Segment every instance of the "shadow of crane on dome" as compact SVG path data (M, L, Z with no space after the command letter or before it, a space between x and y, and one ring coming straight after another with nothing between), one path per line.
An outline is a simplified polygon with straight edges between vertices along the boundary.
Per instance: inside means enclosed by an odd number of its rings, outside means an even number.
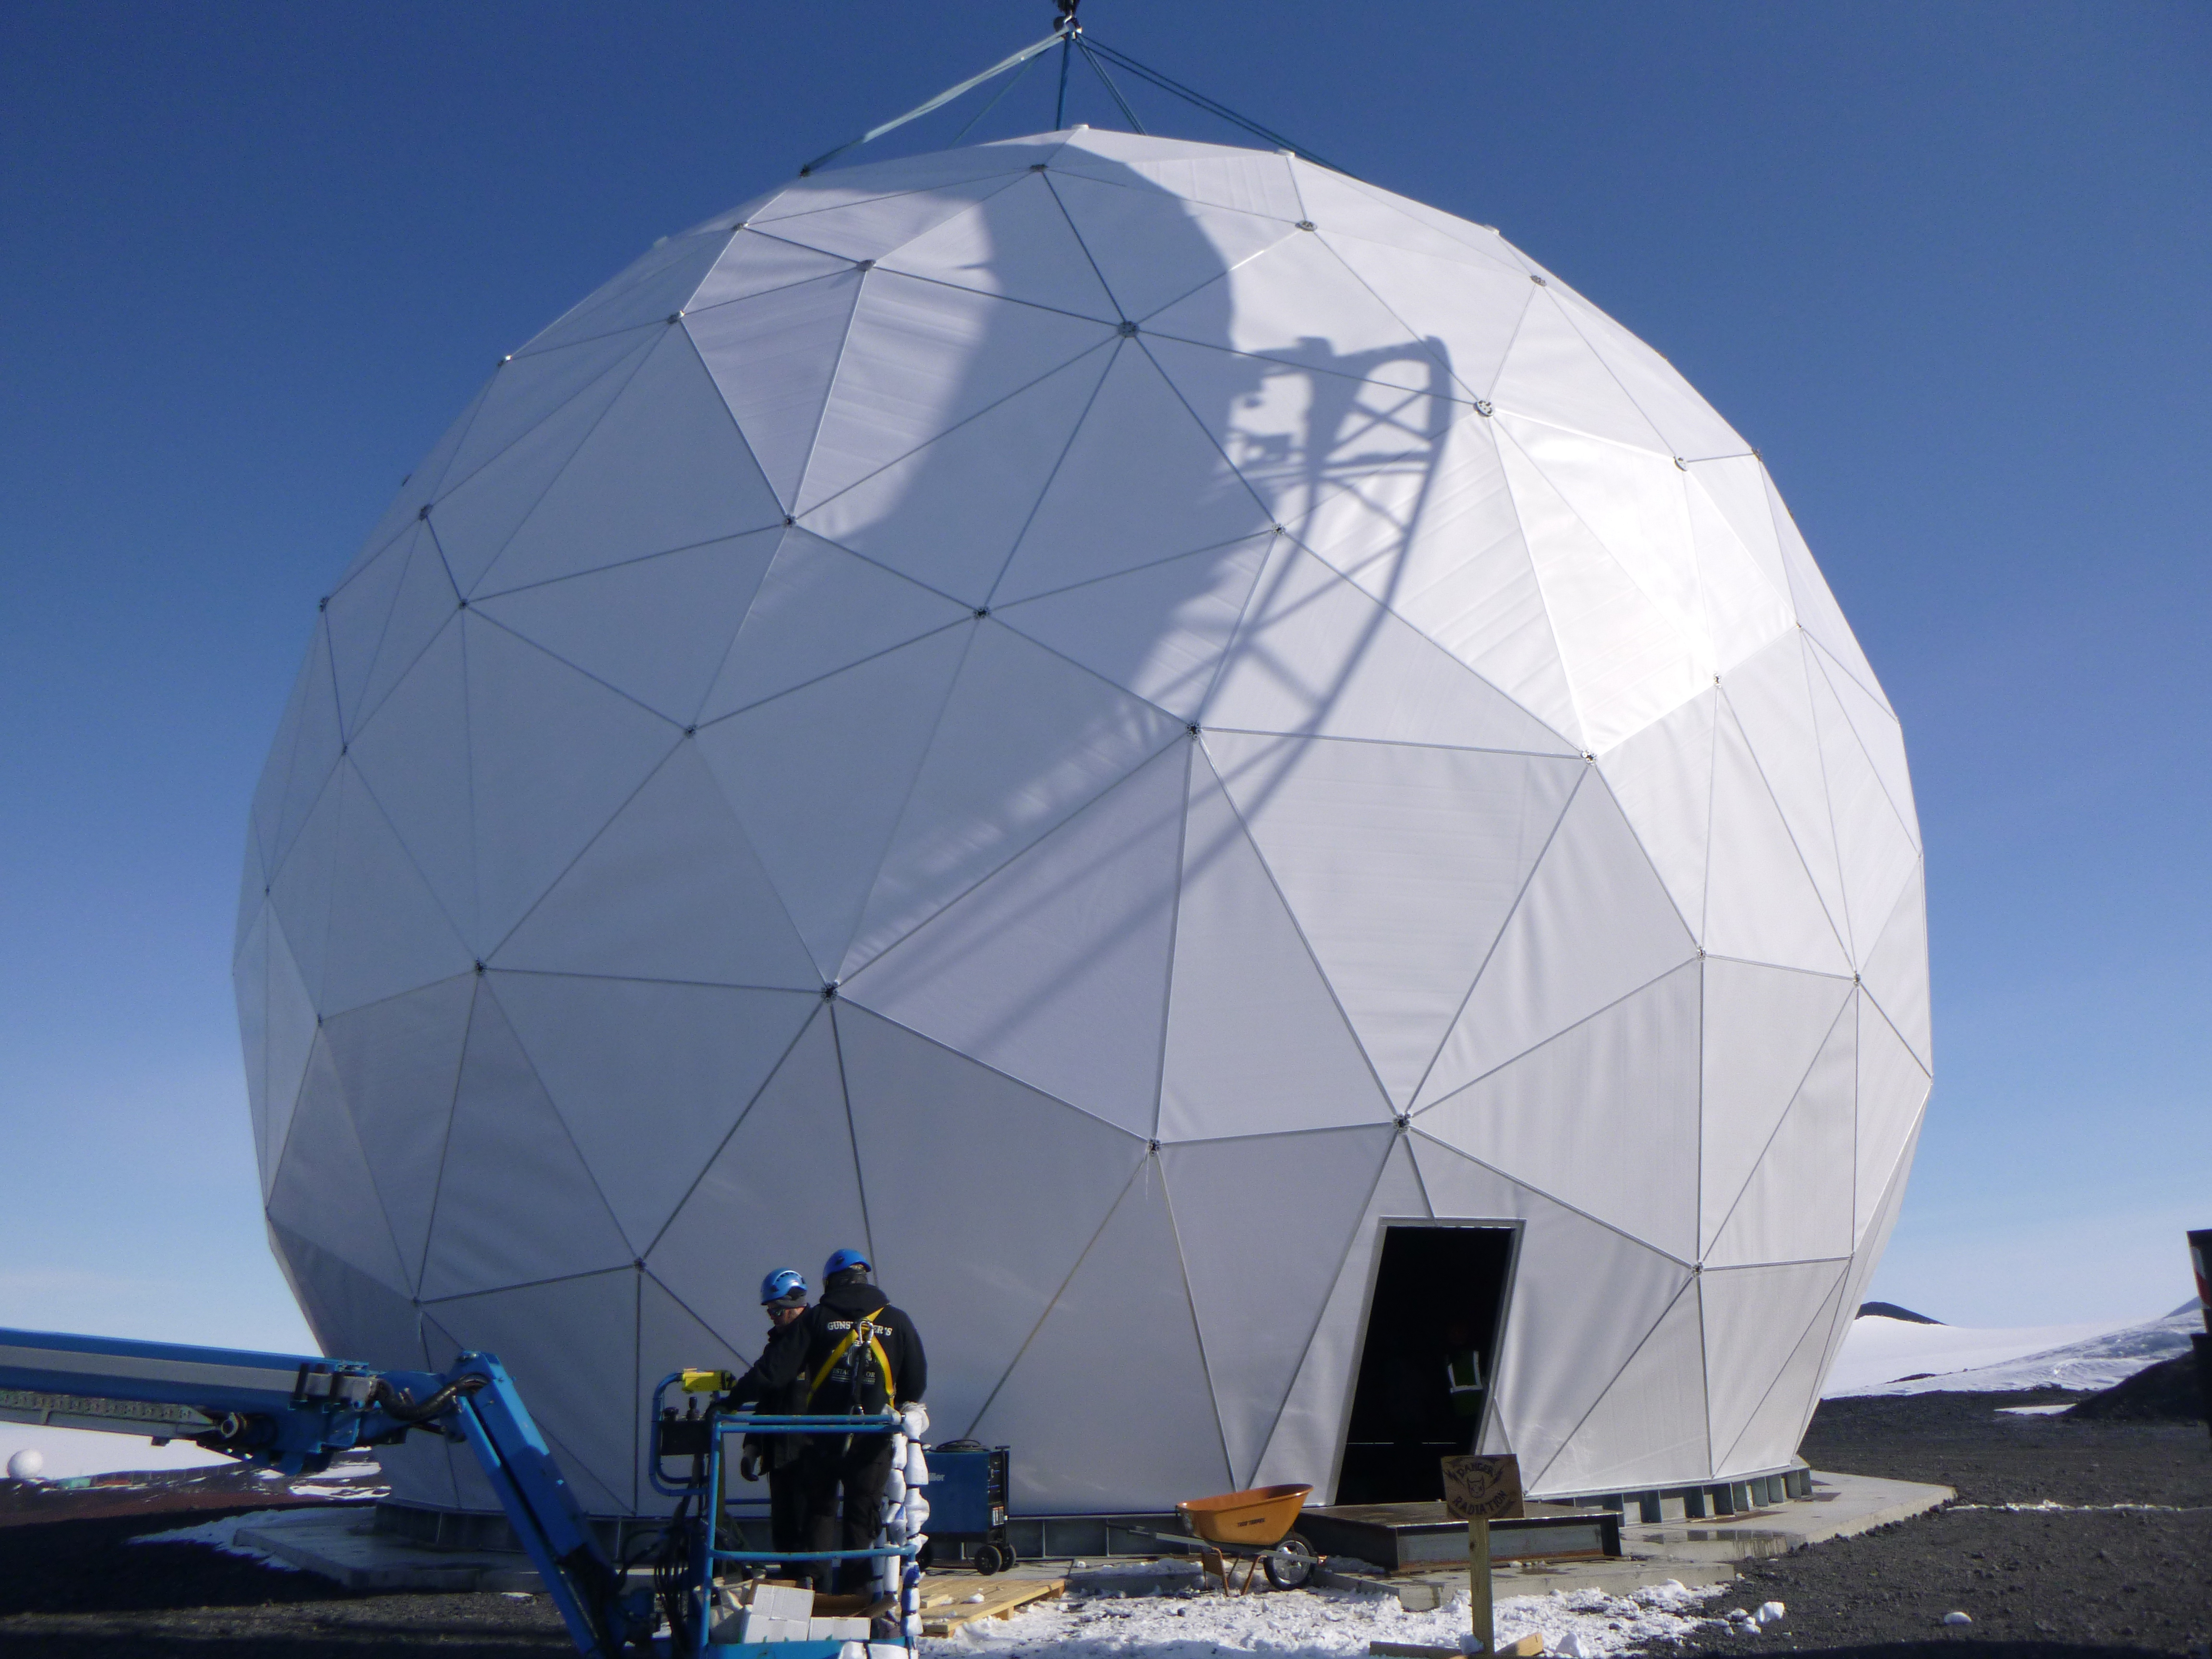
M1391 611L1433 495L1438 466L1454 421L1477 417L1463 391L1455 389L1444 343L1413 336L1373 349L1340 350L1326 335L1307 335L1279 345L1238 345L1236 262L1210 245L1201 219L1148 177L1086 155L1085 184L1110 176L1116 189L1147 193L1177 210L1156 215L1147 231L1175 239L1152 253L1156 267L1205 258L1211 270L1163 308L1173 315L1157 334L1145 319L1109 349L1139 355L1186 405L1206 438L1174 448L1159 469L1126 481L1127 489L1215 508L1228 497L1248 497L1267 555L1235 594L1239 614L1232 632L1179 676L1162 681L1154 655L1186 628L1186 617L1237 582L1237 561L1253 557L1248 541L1193 553L1172 545L1059 591L1070 593L1140 571L1152 573L1152 629L1105 630L1087 641L1079 665L1205 729L1206 706L1224 662L1235 653L1242 672L1271 682L1279 716L1268 729L1288 736L1328 732L1346 687L1396 620ZM962 1046L985 1052L1043 1015L1067 988L1045 974L1010 992ZM1278 641L1299 635L1303 614L1338 597L1338 585L1352 586L1366 599L1364 619L1349 631L1332 617L1326 657L1301 656ZM870 970L1028 851L1030 843L931 908L928 915L850 969L854 999L866 1007ZM1244 776L1211 760L1247 817L1263 811L1285 775ZM1184 848L1183 883L1231 854L1246 832L1233 823L1206 842ZM1317 589L1314 574L1327 564L1308 543L1313 526L1326 523L1331 548L1358 545L1357 582L1338 564ZM1084 751L1096 733L1073 728L1059 733L1055 750L1032 755L1030 769L1042 777ZM1094 940L1098 953L1135 944L1152 920L1136 907ZM1036 837L1055 836L1159 756L1157 750ZM1000 929L1047 921L1054 896L1042 893L1013 911L997 913ZM1139 821L1101 862L1148 840L1158 825ZM1009 555L991 605L1027 554L1034 530ZM933 956L933 971L957 975L963 958L959 948ZM1021 628L1018 604L974 624ZM1060 461L1078 454L1079 427Z

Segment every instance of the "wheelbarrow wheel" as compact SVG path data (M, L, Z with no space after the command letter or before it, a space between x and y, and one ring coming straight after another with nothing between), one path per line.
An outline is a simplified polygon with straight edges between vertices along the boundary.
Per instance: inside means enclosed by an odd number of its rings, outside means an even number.
M1278 1590L1295 1589L1306 1583L1317 1564L1315 1553L1307 1540L1294 1532L1286 1534L1263 1559L1263 1567L1269 1583Z

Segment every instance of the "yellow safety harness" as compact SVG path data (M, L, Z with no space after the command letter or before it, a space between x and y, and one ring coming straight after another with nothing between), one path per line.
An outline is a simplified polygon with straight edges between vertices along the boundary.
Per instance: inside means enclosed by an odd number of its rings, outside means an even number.
M896 1400L892 1367L879 1337L882 1331L887 1328L876 1326L872 1322L886 1310L882 1306L855 1322L813 1375L808 1397L809 1409L831 1373L855 1346L864 1343L872 1352L882 1370L887 1399Z

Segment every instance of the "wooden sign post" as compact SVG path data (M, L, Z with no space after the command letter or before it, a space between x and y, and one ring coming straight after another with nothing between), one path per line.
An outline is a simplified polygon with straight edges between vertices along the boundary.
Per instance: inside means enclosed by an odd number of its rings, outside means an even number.
M1476 1652L1488 1656L1495 1652L1490 1529L1492 1519L1518 1518L1524 1513L1517 1457L1510 1455L1496 1456L1459 1455L1441 1460L1447 1514L1468 1521L1471 1613Z

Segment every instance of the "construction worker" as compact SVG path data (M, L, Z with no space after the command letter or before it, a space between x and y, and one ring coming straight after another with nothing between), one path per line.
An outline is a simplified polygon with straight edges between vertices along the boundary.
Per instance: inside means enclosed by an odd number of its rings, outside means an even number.
M870 1284L871 1265L860 1251L840 1249L825 1262L822 1299L804 1318L808 1340L805 1375L808 1414L864 1414L921 1401L927 1385L926 1359L921 1339L909 1318ZM816 1550L867 1548L874 1545L891 1457L890 1436L871 1434L839 1437L818 1437L805 1462L807 1548ZM873 1564L862 1559L840 1563L837 1587L848 1592L862 1589L873 1579Z
M805 1372L793 1361L804 1359L807 1334L799 1323L808 1307L808 1288L801 1273L790 1267L773 1271L761 1281L761 1303L771 1323L760 1359L726 1390L720 1402L726 1409L754 1403L767 1415L800 1415L805 1409ZM781 1551L805 1550L806 1529L805 1437L788 1434L745 1436L742 1443L738 1473L748 1482L757 1481L765 1468L769 1486L771 1548ZM787 1371L791 1374L779 1384L770 1379Z

